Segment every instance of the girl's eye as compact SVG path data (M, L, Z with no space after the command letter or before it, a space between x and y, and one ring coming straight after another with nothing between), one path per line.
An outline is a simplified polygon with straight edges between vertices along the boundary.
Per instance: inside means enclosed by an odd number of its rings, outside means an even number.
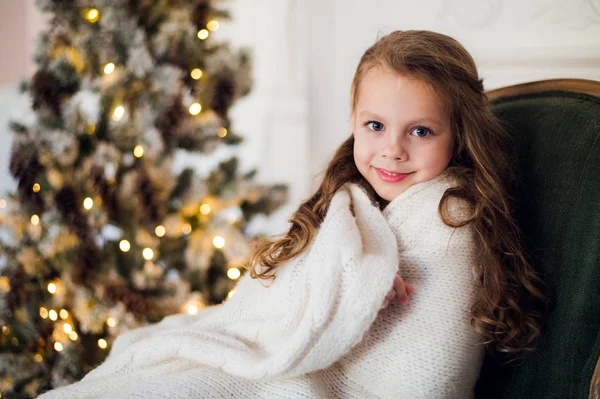
M383 124L377 121L370 121L365 124L365 125L370 126L371 130L376 131L381 131L383 128Z
M427 137L429 133L430 134L431 134L431 130L428 128L421 126L415 128L411 131L411 135L413 132L417 132L416 135L416 136L421 137Z

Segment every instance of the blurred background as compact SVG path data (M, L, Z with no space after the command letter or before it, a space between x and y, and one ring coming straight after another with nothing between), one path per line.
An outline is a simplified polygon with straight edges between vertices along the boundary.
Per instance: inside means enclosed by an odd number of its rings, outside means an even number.
M474 57L486 89L552 78L578 78L600 80L600 0L425 0L419 1L371 0L0 0L0 397L32 398L45 390L77 381L105 358L116 335L175 313L193 314L232 297L255 239L285 232L294 210L316 190L325 166L340 143L350 135L350 83L361 54L381 36L394 30L423 29L445 33L460 41Z

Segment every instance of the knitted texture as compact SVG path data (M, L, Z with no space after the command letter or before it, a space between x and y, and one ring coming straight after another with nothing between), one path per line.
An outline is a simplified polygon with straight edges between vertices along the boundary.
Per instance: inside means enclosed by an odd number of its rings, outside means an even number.
M335 195L315 239L304 253L279 267L275 281L252 279L247 275L240 279L234 296L223 304L207 308L195 315L172 315L155 325L133 330L118 337L107 360L77 383L48 392L40 398L223 398L227 397L288 398L448 397L467 398L471 396L483 354L482 347L476 347L479 338L469 325L475 283L472 274L474 248L469 228L453 229L444 225L437 214L437 205L449 182L444 174L413 186L392 201L382 213L357 185L348 184ZM396 273L416 287L407 308L394 303L379 311Z

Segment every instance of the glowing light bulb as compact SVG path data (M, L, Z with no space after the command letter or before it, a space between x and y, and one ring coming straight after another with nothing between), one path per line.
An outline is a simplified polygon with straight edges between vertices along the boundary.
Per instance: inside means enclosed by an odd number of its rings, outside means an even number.
M199 39L203 40L207 39L209 35L209 31L206 29L202 29L198 31L197 35Z
M107 63L104 68L104 73L107 75L111 74L115 69L115 64L111 62L112 63Z
M187 311L189 312L187 313L192 315L197 314L198 310L197 306L195 305L189 305Z
M40 317L44 319L48 318L48 310L46 308L42 307L40 307L39 312L40 313Z
M65 323L63 326L63 329L66 334L70 334L73 330L72 331L72 327L69 323Z
M213 244L216 248L220 249L224 247L225 245L225 241L223 237L219 236L215 236L213 239Z
M93 202L92 198L88 197L84 199L83 205L86 210L90 210L93 206Z
M139 145L137 145L134 149L134 151L133 152L135 157L140 158L144 155L144 151L143 146Z
M235 268L231 268L227 270L227 275L231 280L235 280L238 279L241 275L241 273L239 269Z
M229 299L235 295L235 289L233 289L228 293L227 298L228 299Z
M41 363L43 360L42 356L40 355L42 354L36 353L38 354L34 355L34 359L37 363Z
M119 248L120 248L122 252L127 252L129 251L131 247L130 243L126 240L121 240L119 244Z
M68 313L65 309L61 309L59 313L60 318L64 320L66 320L68 317Z
M41 184L35 183L33 186L33 191L37 193L38 192L39 192L41 188L40 185Z
M190 72L191 77L196 80L199 80L203 75L203 71L197 67Z
M219 129L217 135L221 138L223 138L227 136L228 132L226 128L223 127Z
M220 25L218 21L214 20L212 20L207 23L207 27L210 31L214 31L218 30Z
M30 220L33 225L38 225L40 221L39 215L35 214L31 216L31 220Z
M118 121L120 121L124 115L125 111L124 107L120 105L116 107L113 113L113 120Z
M111 327L115 327L116 325L116 321L115 319L111 317L112 318L108 318L107 323L107 325Z
M56 321L58 317L57 312L53 309L52 308L49 312L49 317L52 321Z
M78 336L77 332L73 331L69 334L69 338L73 341L76 341L78 338Z
M100 16L99 10L95 8L91 8L85 13L85 17L90 23L94 23L98 21Z
M198 115L201 111L202 108L200 104L198 103L194 103L190 105L189 109L189 113L192 115Z
M208 215L211 211L211 208L209 204L202 204L200 208L200 212L204 215Z
M61 352L63 349L63 345L59 342L55 342L54 344L54 348L57 352Z
M99 339L98 342L98 346L103 349L106 349L107 348L107 344L106 340L102 339Z
M52 282L48 284L47 289L49 293L54 294L56 293L57 289L57 287L55 283Z
M160 225L155 228L155 232L156 236L160 237L164 237L166 233L166 230L164 226Z
M181 229L183 234L190 234L192 230L192 228L190 224L186 223L182 225Z
M144 259L148 260L152 260L154 256L153 250L150 248L145 248L143 251L143 255Z

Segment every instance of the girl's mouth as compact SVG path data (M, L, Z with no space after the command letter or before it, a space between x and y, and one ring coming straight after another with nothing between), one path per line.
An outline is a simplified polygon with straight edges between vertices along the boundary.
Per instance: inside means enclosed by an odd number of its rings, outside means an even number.
M377 168L375 168L376 171L378 175L383 181L388 182L394 183L403 181L406 178L411 174L414 172L408 173L399 173L389 172L385 170Z

